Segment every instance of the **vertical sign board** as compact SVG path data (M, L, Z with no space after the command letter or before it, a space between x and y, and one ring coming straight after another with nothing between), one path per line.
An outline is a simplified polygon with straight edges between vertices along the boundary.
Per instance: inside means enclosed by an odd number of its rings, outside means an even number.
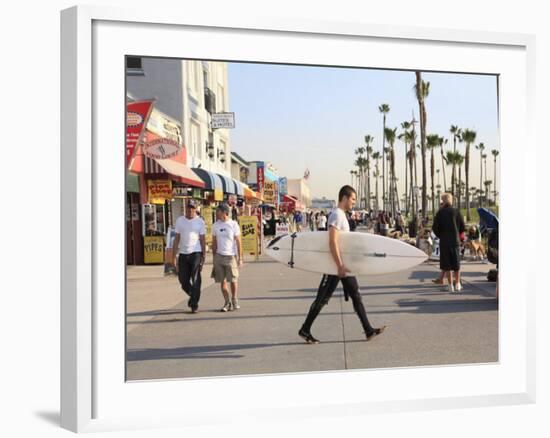
M129 168L134 157L138 145L140 141L149 118L153 107L153 101L140 101L138 102L132 102L127 104L126 125L126 162L127 168Z
M256 259L258 258L258 235L257 216L240 216L239 219L239 224L241 228L241 240L243 253L251 254L255 255Z
M164 263L164 236L144 236L144 264L159 264Z
M265 181L264 184L264 202L267 204L276 204L276 194L275 183L270 181Z
M213 215L213 208L211 207L203 207L202 210L202 217L205 223L206 229L205 241L207 245L211 245L212 243L212 237Z
M264 185L264 170L263 166L258 163L257 166L257 191L261 194L263 195Z

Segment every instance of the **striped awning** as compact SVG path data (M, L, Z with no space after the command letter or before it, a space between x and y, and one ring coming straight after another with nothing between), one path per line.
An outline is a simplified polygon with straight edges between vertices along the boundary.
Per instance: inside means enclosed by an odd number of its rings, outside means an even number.
M242 183L234 179L232 179L235 186L236 194L239 196L244 197L244 187Z
M205 184L193 170L184 164L174 160L168 159L155 159L147 157L144 157L145 174L149 176L153 175L156 177L166 175L166 177L179 182L196 187L204 188Z
M235 185L232 179L232 178L219 174L216 175L221 178L224 193L231 194L237 194L236 190Z
M195 172L205 184L205 189L214 191L215 190L223 190L223 186L222 179L216 174L205 170L201 168L192 168L193 172Z

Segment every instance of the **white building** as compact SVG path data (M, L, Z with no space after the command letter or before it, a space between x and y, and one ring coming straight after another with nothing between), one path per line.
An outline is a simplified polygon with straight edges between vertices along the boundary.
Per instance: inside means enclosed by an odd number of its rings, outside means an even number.
M289 195L295 198L308 208L311 208L311 196L310 189L306 181L303 177L298 179L287 179L287 190Z
M229 129L210 130L211 113L229 112L227 63L219 62L154 58L145 57L143 58L127 58L127 94L136 100L155 98L154 106L167 115L181 122L183 133L183 141L187 154L187 166L192 167L200 167L205 170L231 177L231 149Z

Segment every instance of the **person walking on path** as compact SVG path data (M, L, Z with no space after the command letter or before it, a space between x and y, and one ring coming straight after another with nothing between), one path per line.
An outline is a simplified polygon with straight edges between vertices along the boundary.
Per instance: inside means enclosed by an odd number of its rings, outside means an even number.
M238 223L229 218L230 210L226 204L220 204L216 210L216 216L217 220L212 228L212 246L214 257L212 276L216 283L220 283L222 292L225 302L221 310L223 312L240 309L238 298L238 285L239 269L243 264L240 226L239 228ZM231 291L231 301L228 290L228 283L230 283Z
M181 216L176 220L175 229L175 236L173 244L174 254L174 263L177 268L178 278L182 288L189 296L188 305L193 313L197 313L201 290L201 271L205 261L205 253L206 249L205 240L206 228L204 220L197 215L196 204L190 200L187 205L185 216Z
M434 281L437 284L444 285L444 277L446 273L448 279L450 292L458 291L462 290L460 275L460 236L465 230L465 225L462 217L459 211L452 207L453 201L453 196L449 193L444 193L441 197L441 206L434 218L432 229L433 233L439 238L440 254L440 264L441 274L439 279ZM453 271L454 273L454 285L453 282Z
M304 322L298 333L307 343L316 344L320 342L311 335L311 326L323 307L328 303L339 282L342 282L346 300L351 297L354 309L358 316L365 332L367 342L382 333L386 327L374 328L370 325L361 297L356 277L347 275L349 271L343 263L339 243L339 234L350 231L346 213L352 209L356 201L356 192L352 187L346 185L340 189L338 197L338 207L332 211L328 219L330 251L338 269L338 275L331 275L325 274L322 278L315 300L312 304Z
M324 213L325 212L320 212L318 217L317 220L317 230L320 231L326 231L327 223L327 218Z

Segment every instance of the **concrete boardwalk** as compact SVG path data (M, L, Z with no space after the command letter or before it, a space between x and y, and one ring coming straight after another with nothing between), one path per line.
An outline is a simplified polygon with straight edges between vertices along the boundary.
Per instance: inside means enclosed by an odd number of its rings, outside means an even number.
M315 296L321 275L290 269L267 258L245 264L240 279L241 310L225 313L220 312L223 301L218 284L203 288L199 313L191 314L187 306L187 297L180 289L176 277L162 277L162 267L129 268L127 331L127 380L138 380L351 369L498 362L498 304L494 297L494 283L485 283L480 287L483 277L493 265L465 264L464 288L463 292L451 294L432 284L430 280L437 275L438 264L423 264L410 271L387 276L359 278L364 302L372 326L389 325L388 331L367 344L351 302L345 302L340 286L313 326L312 333L322 341L317 345L307 345L296 335ZM203 270L204 281L209 284L210 265Z

